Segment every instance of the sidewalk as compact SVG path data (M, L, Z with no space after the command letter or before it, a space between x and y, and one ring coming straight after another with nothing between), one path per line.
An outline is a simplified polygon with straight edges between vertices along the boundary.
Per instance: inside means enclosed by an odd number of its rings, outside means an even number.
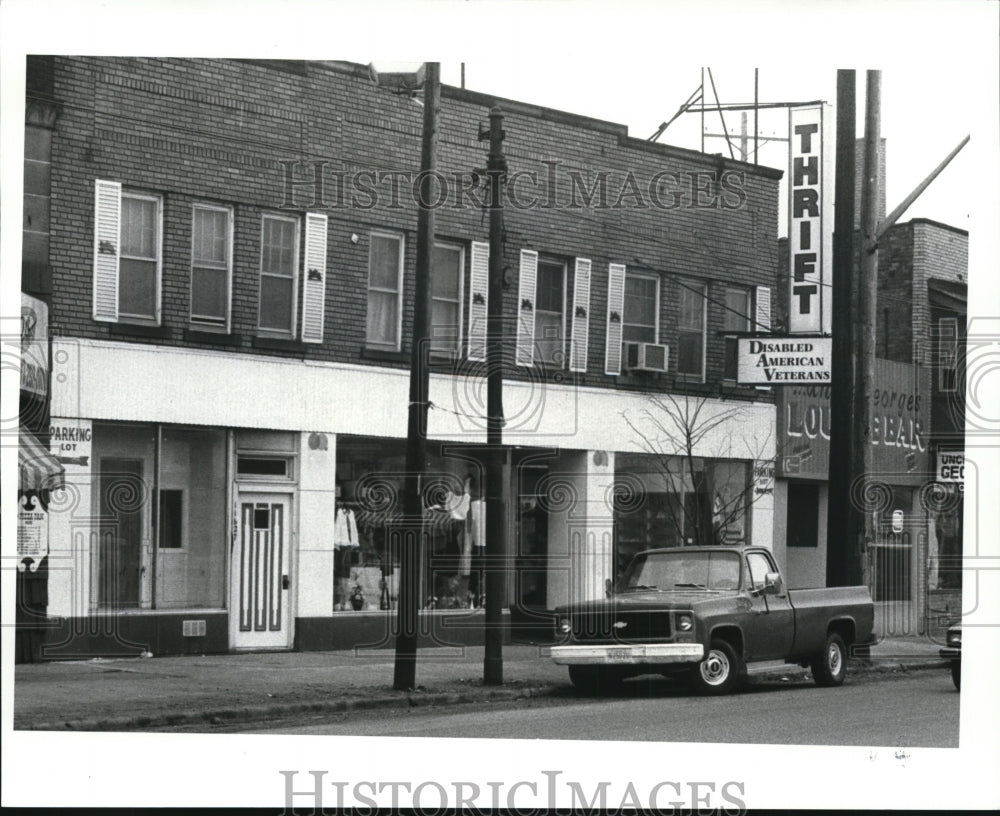
M417 688L410 693L392 690L394 651L270 652L179 657L104 659L19 665L15 667L14 729L137 730L182 724L211 726L229 722L260 720L305 712L452 704L572 693L565 667L552 663L547 647L517 644L504 646L504 686L483 686L483 646L420 649L416 673ZM925 638L886 639L872 648L869 661L851 659L848 672L889 672L946 667L938 655L939 645ZM802 671L791 665L777 671L787 675Z

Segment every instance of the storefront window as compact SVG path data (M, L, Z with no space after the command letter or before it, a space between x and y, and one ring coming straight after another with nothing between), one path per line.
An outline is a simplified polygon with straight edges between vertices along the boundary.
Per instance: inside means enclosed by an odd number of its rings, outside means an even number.
M400 572L394 532L402 519L405 466L405 445L404 441L344 436L338 440L337 484L338 498L335 514L334 545L334 612L395 609L398 602ZM478 466L463 457L441 455L440 446L431 445L422 493L424 497L424 535L420 558L420 606L425 609L478 607L484 592L485 511Z
M224 431L172 429L122 424L94 424L95 504L100 520L97 543L93 553L93 596L97 608L114 610L143 609L221 608L225 605L226 497L225 436Z
M155 608L220 607L224 606L226 519L226 500L225 435L223 431L164 428L161 437L160 466L160 493L167 494L168 500L159 502L160 547L157 552L155 599Z
M634 555L642 550L659 547L696 546L747 543L747 497L749 468L747 462L644 454L619 454L616 465L615 516L615 577L620 576Z

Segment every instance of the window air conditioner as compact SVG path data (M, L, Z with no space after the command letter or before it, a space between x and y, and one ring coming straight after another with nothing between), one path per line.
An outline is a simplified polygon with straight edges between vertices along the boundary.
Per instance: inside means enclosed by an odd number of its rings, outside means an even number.
M667 371L668 359L668 346L663 344L641 343L623 343L626 368L631 370L663 372Z

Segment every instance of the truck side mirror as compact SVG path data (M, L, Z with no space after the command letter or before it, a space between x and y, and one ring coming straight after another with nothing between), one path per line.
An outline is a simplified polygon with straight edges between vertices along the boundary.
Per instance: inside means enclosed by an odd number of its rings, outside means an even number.
M605 596L609 599L614 593L614 586L612 580L609 578L605 578Z
M780 594L782 587L782 581L780 573L776 572L768 572L765 576L765 584L764 591L768 594Z

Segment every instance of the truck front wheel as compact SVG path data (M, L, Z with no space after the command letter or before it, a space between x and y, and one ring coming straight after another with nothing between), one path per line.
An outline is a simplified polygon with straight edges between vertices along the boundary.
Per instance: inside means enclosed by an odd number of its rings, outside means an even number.
M816 656L811 662L811 671L816 684L823 687L833 687L842 685L846 675L846 647L840 635L836 633L829 633L822 653Z
M692 668L691 675L693 686L700 694L711 695L722 695L732 692L740 682L742 671L741 661L734 648L727 640L713 639L708 651L702 661Z

